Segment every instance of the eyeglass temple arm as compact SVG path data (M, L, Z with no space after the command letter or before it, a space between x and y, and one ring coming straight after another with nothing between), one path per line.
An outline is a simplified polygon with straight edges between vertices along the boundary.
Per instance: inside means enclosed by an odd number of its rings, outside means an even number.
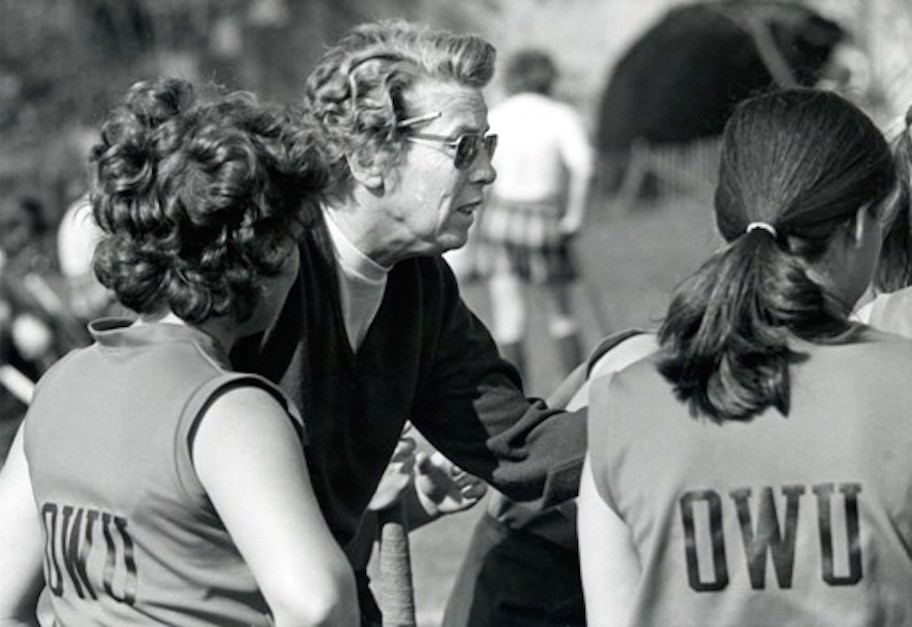
M400 129L405 128L436 119L442 116L442 112L438 111L402 120L396 124L396 128Z

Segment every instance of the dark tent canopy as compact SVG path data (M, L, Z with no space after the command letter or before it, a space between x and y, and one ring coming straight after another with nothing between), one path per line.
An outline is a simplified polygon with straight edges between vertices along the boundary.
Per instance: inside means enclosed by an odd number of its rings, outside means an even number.
M836 44L846 36L838 25L804 6L790 3L756 0L722 0L684 5L671 10L636 42L615 66L601 101L596 143L602 153L625 152L636 138L651 144L678 144L697 139L719 135L734 105L746 96L779 85L795 84L809 86L817 82Z

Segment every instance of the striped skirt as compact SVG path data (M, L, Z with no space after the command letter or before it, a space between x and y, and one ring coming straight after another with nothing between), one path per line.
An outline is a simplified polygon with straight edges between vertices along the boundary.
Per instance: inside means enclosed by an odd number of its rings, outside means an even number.
M577 278L577 270L568 239L560 234L559 227L563 207L560 201L525 202L511 201L491 196L486 202L482 210L478 226L477 257L478 270L483 276L499 272L510 272L534 284L567 283Z

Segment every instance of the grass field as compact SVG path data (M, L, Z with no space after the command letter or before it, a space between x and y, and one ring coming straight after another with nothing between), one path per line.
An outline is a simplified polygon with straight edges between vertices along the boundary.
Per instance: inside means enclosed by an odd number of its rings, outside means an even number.
M652 328L662 316L673 286L697 267L719 243L713 227L710 199L678 198L667 196L658 201L623 210L605 201L591 211L586 228L578 243L579 258L585 272L586 286L578 285L573 294L587 343L594 345L604 332L632 327ZM482 504L469 511L447 517L411 534L411 542L418 623L421 627L437 627L457 569L476 520L483 510ZM541 308L532 307L529 337L527 343L530 361L525 390L531 396L546 396L559 382L562 375L548 343ZM483 320L489 319L489 303L483 286L477 283L464 286L464 298ZM599 298L611 325L611 329L599 329L590 298Z

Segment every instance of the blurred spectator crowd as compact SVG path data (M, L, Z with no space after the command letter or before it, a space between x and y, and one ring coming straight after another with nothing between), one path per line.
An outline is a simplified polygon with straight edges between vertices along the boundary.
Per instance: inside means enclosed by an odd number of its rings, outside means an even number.
M92 254L99 232L91 217L91 207L86 196L82 196L63 211L50 211L38 195L21 194L0 197L0 420L17 420L24 414L35 382L53 362L70 350L90 342L85 325L90 319L104 315L114 304L106 289L95 279L91 262ZM59 221L49 217L61 215Z

